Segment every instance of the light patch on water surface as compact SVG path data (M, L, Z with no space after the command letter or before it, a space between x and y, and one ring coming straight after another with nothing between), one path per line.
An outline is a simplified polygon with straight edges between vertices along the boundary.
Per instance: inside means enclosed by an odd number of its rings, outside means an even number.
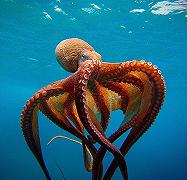
M184 0L177 0L179 1L174 1L181 4L187 5L187 2Z
M134 9L128 12L132 13L141 13L145 12L145 9Z
M95 9L101 10L101 8L97 5L92 3L91 6Z
M152 2L148 4L150 6L154 3Z
M140 4L138 3L143 3L147 1L144 0L136 0L133 2Z
M181 13L185 10L186 10L187 8L186 4L182 3L178 1L172 2L166 1L162 1L157 3L151 7L151 11L153 14L160 15L167 15L173 13L178 14L176 13Z
M96 13L97 15L100 11L101 9L98 5L91 3L93 4L90 4L91 7L82 8L80 9L87 13L91 14Z
M41 12L43 13L45 18L51 20L52 20L52 17L45 11Z
M119 26L124 29L125 29L127 28L123 25Z
M54 8L55 11L58 12L62 12L62 9L57 6L59 5L55 5Z
M54 5L53 7L55 12L56 11L58 13L64 14L63 15L68 17L71 21L75 21L76 19L76 18L67 13L60 7L58 6L60 5ZM71 4L73 5L73 1Z
M92 3L88 6L90 7L81 8L81 10L87 12L85 13L94 14L99 14L105 11L105 12L108 11L112 11L112 8L108 7L107 7L103 4L100 5L100 6L93 3Z
M39 60L31 57L27 57L28 60L34 62L38 62Z
M59 13L62 13L64 15L68 15L65 11L61 10L63 9L61 8L57 5L55 5L54 8L55 11Z
M92 8L80 8L85 12L91 14L95 12L96 11Z

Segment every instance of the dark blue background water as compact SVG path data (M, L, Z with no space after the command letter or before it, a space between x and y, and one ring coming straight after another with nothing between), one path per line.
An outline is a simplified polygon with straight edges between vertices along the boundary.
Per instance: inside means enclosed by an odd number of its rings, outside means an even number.
M163 107L154 124L144 136L135 144L126 157L129 171L129 180L186 180L187 174L187 121L186 117L187 107L187 32L187 17L185 1L182 3L175 1L146 1L142 0L94 1L71 1L65 0L61 1L49 1L45 0L37 1L0 0L0 97L1 101L0 106L0 133L1 137L0 160L0 179L4 180L19 179L45 179L43 174L35 159L26 145L20 127L20 113L27 99L40 88L52 82L69 76L70 74L64 71L57 63L55 59L54 49L58 42L65 38L78 37L83 39L90 43L103 57L103 61L114 62L120 62L133 59L144 59L152 62L157 65L162 72L165 78L167 87L167 96ZM46 145L50 138L56 135L68 135L54 125L47 119L40 114L40 132L44 156L48 167L54 179L63 179L57 167L56 163L62 168L67 180L84 179L90 179L91 175L84 170L81 146L65 140L57 140L47 147ZM112 114L112 125L109 131L114 127L118 127L122 119L122 115L119 111ZM122 179L119 170L113 179ZM111 155L108 153L104 163L109 162Z

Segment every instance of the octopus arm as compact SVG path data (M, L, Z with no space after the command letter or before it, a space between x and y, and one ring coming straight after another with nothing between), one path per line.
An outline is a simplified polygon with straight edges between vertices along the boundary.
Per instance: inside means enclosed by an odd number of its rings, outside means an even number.
M125 114L125 120L119 123L121 125L119 129L121 129L116 132L115 136L115 139L110 137L109 138L110 142L112 143L131 127L132 125L130 124L131 120L130 118L137 114L140 106L141 99L141 95L142 93L140 89L142 84L140 82L138 83L134 83L129 80L133 78L130 76L129 78L126 74L125 80L121 81L116 81L111 79L106 81L104 81L99 85L107 89L108 93L107 94L105 89L104 93L105 91L104 96L106 96L105 101L108 107L111 107L110 111L118 109L121 109ZM101 163L103 159L106 152L106 149L102 146L97 153L95 158L94 161L93 167L97 167L92 170L93 174L93 177L100 177L101 173L98 168L100 161ZM136 78L132 79L135 80L135 79Z
M89 110L88 104L86 98L86 92L88 88L88 82L95 78L97 75L100 65L100 61L94 60L92 61L85 61L78 70L77 73L78 75L76 79L75 90L75 101L77 109L77 111L82 122L84 126L88 132L96 141L102 145L113 154L118 163L119 167L124 178L125 177L127 176L126 168L126 164L124 159L117 147L110 142L106 137L104 133L103 135L97 128L94 124L92 120L88 108Z
M28 146L33 153L39 163L45 174L47 179L51 179L45 164L42 153L41 148L39 135L38 126L38 113L40 104L47 99L48 99L52 96L62 93L62 90L60 86L62 84L59 82L59 83L54 85L50 85L40 90L28 100L22 112L21 117L21 125L23 133L24 136Z
M122 126L113 134L109 138L112 142L116 139L122 134L130 127L132 128L126 139L124 141L120 149L120 150L124 156L136 141L142 136L151 125L154 121L162 106L165 96L165 83L163 78L159 70L154 66L150 63L143 61L137 62L139 61L130 61L132 62L122 63L119 68L122 74L127 75L133 76L139 79L142 85L139 84L140 93L139 104L138 110L128 120L124 122ZM111 178L116 169L117 165L114 159L103 178L106 179ZM138 81L131 80L129 83L134 85L138 87L138 86L134 84ZM127 113L131 112L131 104L129 107ZM135 105L136 103L138 101L135 101ZM118 73L119 75L119 70Z
M50 120L61 128L67 131L69 130L76 131L81 133L81 132L78 125L73 122L75 121L71 119L74 119L70 116L69 111L71 110L67 109L71 107L71 102L69 98L69 94L68 92L64 92L64 93L54 96L52 96L48 99L42 102L40 106L40 110L44 113L43 114L47 116Z
M74 82L70 76L70 81L69 78L63 83L64 87L67 85L66 82L68 82L68 87L69 88L65 88L64 93L58 95L52 96L48 99L44 101L40 104L40 109L43 113L45 115L54 123L64 130L72 134L82 141L82 143L84 162L85 166L88 171L91 171L92 167L92 162L89 158L88 152L92 153L92 157L95 156L96 150L93 144L85 137L84 132L84 128L78 115L74 100L74 93L70 90L69 85L70 87L70 82ZM96 119L90 108L89 112L92 118L92 120L97 127L101 132L103 128L100 128L100 125Z
M41 111L54 123L64 130L72 134L82 141L82 143L84 162L85 166L88 171L91 171L92 165L92 160L90 161L88 156L88 152L92 153L92 158L95 154L96 150L92 143L84 136L84 129L82 124L77 113L76 108L73 101L72 100L72 96L70 96L68 92L64 92L66 93L55 96L50 97L49 99L42 102L40 106ZM92 120L97 126L99 129L99 125L94 116L91 110L89 110Z
M89 88L91 95L92 99L89 101L87 102L96 102L94 103L88 103L88 105L90 108L91 109L96 109L95 114L96 118L99 114L100 116L101 117L96 120L100 123L100 124L104 132L105 132L108 126L110 117L110 113L109 108L108 108L106 103L105 102L105 95L107 94L107 90L100 86L100 85L97 81L93 81L91 86Z
M155 109L160 109L165 95L165 86L163 78L160 73L155 66L151 65L151 63L147 63L143 61L130 61L132 62L118 63L113 66L109 63L103 63L103 67L101 68L100 73L97 80L100 84L102 86L113 92L117 93L120 97L120 101L114 102L118 104L118 108L124 111L125 115L125 120L122 122L120 127L109 138L110 141L113 142L118 138L125 132L130 128L133 128L127 138L124 142L123 148L119 149L122 150L123 154L126 154L127 152L133 144L140 136L148 128L155 118L156 116L150 120L147 116L153 111L155 114ZM94 167L97 167L99 162L98 163L97 159L103 159L106 149L102 146L99 150L94 161ZM111 172L115 171L110 168L105 176L106 179L113 177ZM97 168L93 170L93 175L95 172L95 176L99 176L99 171ZM105 103L111 104L110 100ZM154 107L154 110L150 109ZM135 127L138 126L138 128Z

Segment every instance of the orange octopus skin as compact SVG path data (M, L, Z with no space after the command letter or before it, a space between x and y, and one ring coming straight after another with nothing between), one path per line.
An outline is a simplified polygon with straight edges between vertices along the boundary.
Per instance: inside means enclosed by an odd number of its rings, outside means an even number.
M100 132L95 126L91 119L88 111L88 107L86 101L86 88L88 81L91 78L89 77L94 78L95 76L94 74L98 72L97 68L100 68L100 62L95 60L90 63L87 62L83 68L82 65L79 71L80 71L80 76L78 76L76 81L75 88L75 101L77 109L80 119L81 119L84 126L90 134L97 142L113 154L119 166L123 177L127 179L126 164L124 160L123 156L119 150L107 139L105 135Z
M138 113L131 119L126 123L119 128L116 132L112 134L109 138L110 141L113 142L129 129L131 128L131 130L120 149L123 155L127 155L126 154L130 148L138 139L151 125L155 119L163 103L165 95L165 83L161 74L157 69L156 67L151 65L151 63L147 63L143 61L138 62L136 61L131 61L133 62L122 63L121 66L125 69L127 69L125 73L116 69L115 73L120 75L121 74L127 73L128 74L129 72L136 71L144 73L147 77L147 80L151 82L150 83L152 87L151 98L151 102L149 106L147 108L147 112L146 114L145 112L143 117L141 113L139 115ZM99 163L103 158L106 152L106 148L102 147L97 151L96 157L95 157L93 166L98 168ZM114 172L117 167L116 161L113 161L109 168L108 169L104 177L104 179L111 179L112 176ZM137 84L138 81L135 81L135 79L128 79L128 83L131 83L140 88L142 92L149 93L145 87L140 84L140 82ZM94 170L93 168L93 179L98 179L94 177L101 177L101 174L99 173L99 169L95 168ZM114 86L113 89L117 91L117 86ZM107 87L113 84L109 84L105 83ZM139 80L142 81L140 75ZM146 111L146 108L142 110ZM112 87L107 88L112 89ZM115 77L111 77L111 79L113 78ZM119 81L119 77L118 80L116 81Z
M63 94L64 91L70 92L73 91L73 87L71 83L69 82L73 82L71 77L63 81L63 80L52 84L45 87L40 90L34 95L27 102L21 115L21 125L24 137L31 151L32 151L40 165L46 176L46 179L50 180L51 178L44 162L42 153L41 148L39 136L38 127L37 113L39 108L48 118L60 127L65 130L69 132L77 137L82 140L83 144L86 144L93 156L95 155L96 151L95 147L93 146L83 134L82 132L72 126L66 118L59 117L59 114L55 114L46 102L46 101L52 97L59 96L57 95Z
M157 68L150 63L142 61L133 61L121 63L102 63L100 55L86 42L77 38L73 38L65 40L58 44L56 51L57 60L62 67L68 71L76 73L63 80L58 81L39 90L26 104L21 116L21 123L23 134L28 145L39 163L45 174L47 179L51 179L43 159L40 143L38 128L37 114L40 109L49 119L63 129L74 135L82 141L85 166L88 171L92 170L92 179L97 180L102 179L102 161L107 150L111 152L114 156L114 160L103 177L110 180L118 165L124 179L128 179L126 163L123 156L125 156L131 147L151 125L155 119L163 103L165 95L165 84L162 76ZM105 132L109 123L110 117L110 112L120 108L124 113L126 118L118 129L107 139ZM130 132L119 150L115 145L111 144L130 128ZM102 146L97 150L94 146L93 142L85 136L84 132L85 128L94 140ZM93 164L88 159L86 146L93 157ZM101 115L100 121L98 121L97 114Z

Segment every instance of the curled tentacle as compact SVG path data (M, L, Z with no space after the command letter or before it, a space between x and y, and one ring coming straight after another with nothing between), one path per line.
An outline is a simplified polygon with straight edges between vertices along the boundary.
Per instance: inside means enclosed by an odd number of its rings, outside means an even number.
M89 61L85 62L85 64L81 66L81 68L79 71L79 75L76 80L75 93L75 101L77 109L80 119L81 119L84 126L90 134L96 141L102 145L113 154L116 160L117 161L121 171L124 178L128 178L126 176L126 164L122 155L118 149L112 144L110 142L106 137L106 136L99 131L96 127L92 121L90 116L88 112L88 107L86 101L86 89L88 81L91 78L89 77L94 78L98 71L100 66L100 62L98 61L96 61L92 60L94 61Z
M132 146L146 131L151 125L154 121L163 103L165 95L165 83L163 78L159 70L154 66L153 66L149 63L143 62L145 61L141 61L139 62L133 62L133 65L130 61L127 65L124 62L124 66L128 66L129 67L130 65L129 71L135 70L141 72L145 73L149 80L152 86L151 100L150 105L146 108L148 108L143 117L141 113L139 116L135 116L134 118L131 126L133 127L129 134L123 143L120 149L123 155L127 155L126 154ZM117 163L115 159L113 161L109 167L104 177L106 180L111 178L117 167ZM121 127L118 131L113 134L109 139L113 141L118 138L122 134L124 130L127 130L125 128ZM148 92L149 93L146 88L144 90L145 95L146 97ZM126 126L128 125L124 125L124 127Z
M44 162L42 153L41 148L39 136L38 127L38 121L37 114L39 109L39 105L42 101L47 99L52 95L59 95L57 94L61 93L61 89L57 87L56 88L51 90L50 87L52 86L47 86L47 87L42 89L35 94L30 100L28 100L21 115L21 125L24 137L30 149L33 153L38 161L46 176L46 178L50 180L51 179L48 171Z

